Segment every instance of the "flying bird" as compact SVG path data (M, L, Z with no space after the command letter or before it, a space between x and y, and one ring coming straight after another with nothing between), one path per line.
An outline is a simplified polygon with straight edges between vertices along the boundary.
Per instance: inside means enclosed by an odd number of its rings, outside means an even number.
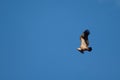
M92 47L88 47L89 45L88 34L89 36L90 32L88 29L84 31L80 37L81 44L79 48L77 48L78 51L82 53L84 53L84 51L90 51L88 52L92 51Z

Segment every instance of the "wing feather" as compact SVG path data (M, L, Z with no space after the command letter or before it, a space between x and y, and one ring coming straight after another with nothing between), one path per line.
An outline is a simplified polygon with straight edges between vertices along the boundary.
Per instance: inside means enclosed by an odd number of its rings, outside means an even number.
M85 47L83 48L88 47L89 43L88 36L90 33L90 31L88 29L84 31L80 37L81 42L81 46L79 47Z

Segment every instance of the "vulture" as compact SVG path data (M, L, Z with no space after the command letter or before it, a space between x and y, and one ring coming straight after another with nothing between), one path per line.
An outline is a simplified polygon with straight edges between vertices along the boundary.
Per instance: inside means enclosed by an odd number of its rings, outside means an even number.
M82 34L80 37L81 44L79 48L77 48L78 51L82 53L84 53L84 51L90 51L88 52L92 51L92 47L89 47L89 43L88 36L90 33L90 32L87 28Z

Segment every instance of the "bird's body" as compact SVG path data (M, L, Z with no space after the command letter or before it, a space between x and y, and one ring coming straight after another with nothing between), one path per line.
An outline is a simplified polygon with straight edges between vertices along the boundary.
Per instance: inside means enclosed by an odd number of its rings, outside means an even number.
M84 53L84 51L91 51L92 49L92 47L88 47L89 45L88 35L90 34L89 30L85 30L80 37L81 44L79 48L76 49L82 53Z

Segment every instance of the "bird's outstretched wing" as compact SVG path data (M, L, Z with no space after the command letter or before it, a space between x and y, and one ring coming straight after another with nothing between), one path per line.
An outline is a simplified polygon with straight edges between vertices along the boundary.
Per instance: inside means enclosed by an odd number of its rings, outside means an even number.
M81 43L81 47L88 47L89 43L88 36L90 33L90 31L88 29L84 31L80 37Z

